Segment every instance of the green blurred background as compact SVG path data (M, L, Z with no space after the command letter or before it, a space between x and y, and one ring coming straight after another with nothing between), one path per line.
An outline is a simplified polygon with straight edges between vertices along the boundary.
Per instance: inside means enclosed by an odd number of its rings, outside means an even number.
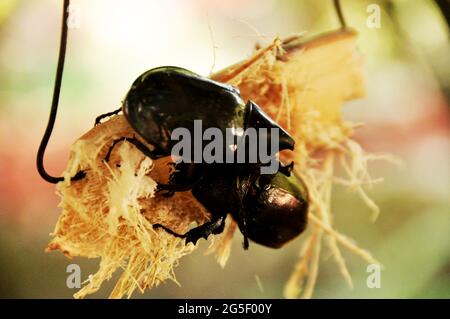
M357 132L356 138L369 151L391 153L403 159L404 165L400 167L378 162L371 166L372 176L385 178L384 183L376 185L370 193L381 207L382 214L374 224L369 221L370 212L354 193L337 186L334 191L335 226L341 232L355 239L359 245L371 251L384 265L379 290L366 287L367 264L343 250L356 285L353 290L348 289L328 251L322 255L318 282L314 298L349 298L384 297L391 298L450 298L450 129L449 108L450 86L450 53L448 24L444 18L450 14L447 1L415 0L371 1L343 0L342 5L348 24L360 32L359 47L365 58L368 92L367 98L345 104L343 110L346 119L367 124ZM285 36L301 32L312 35L339 27L331 0L235 0L231 1L170 0L166 1L122 0L72 0L81 20L70 32L59 114L46 156L46 168L55 175L65 168L71 143L91 127L96 116L118 108L132 81L145 70L161 65L179 65L208 76L212 68L217 71L250 55L256 41L266 45L276 35ZM81 265L83 280L97 269L98 260L68 259L58 252L47 254L44 250L59 213L56 189L39 178L35 168L35 155L48 118L57 56L62 1L52 0L29 1L0 0L0 298L70 298L75 291L66 287L66 268L71 262ZM208 243L201 241L198 251L182 259L176 271L181 288L169 281L139 297L154 298L228 297L233 298L280 298L286 281L296 261L302 237L278 251L254 245L246 252L241 249L241 236L235 236L232 253L226 268L222 270L211 256L204 255ZM367 28L367 6L373 3L381 6L381 28ZM113 285L108 282L95 297L106 297Z

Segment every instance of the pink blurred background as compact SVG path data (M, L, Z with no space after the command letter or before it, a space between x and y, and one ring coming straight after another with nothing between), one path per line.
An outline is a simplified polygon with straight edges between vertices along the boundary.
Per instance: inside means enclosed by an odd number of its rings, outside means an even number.
M323 258L315 297L329 298L336 297L450 297L450 138L449 98L450 94L450 50L448 25L436 1L377 1L343 0L342 5L348 24L360 32L359 47L365 58L368 92L367 98L346 104L343 109L345 119L366 123L357 133L357 138L366 150L393 154L404 160L403 167L378 162L371 167L373 176L385 177L384 183L376 185L371 193L382 209L381 217L374 224L369 221L369 212L354 193L338 188L335 192L336 229L355 239L384 263L382 288L373 290L365 286L366 264L350 254L346 254L355 282L354 290L348 289L330 258ZM118 108L132 81L145 70L162 65L178 65L204 75L221 69L250 55L256 42L267 44L276 36L286 36L302 32L313 35L339 27L330 1L267 0L211 1L190 0L144 1L72 0L79 19L69 33L69 42L58 117L45 162L48 171L57 176L65 168L71 143L92 127L96 116ZM48 118L56 64L62 1L50 0L33 1L1 0L0 12L0 297L17 298L70 298L75 291L66 287L66 265L76 262L82 267L84 279L96 269L97 260L67 259L60 253L46 254L44 250L59 213L55 186L42 181L35 168L35 155ZM181 287L169 282L147 293L143 297L223 297L278 298L297 258L301 238L281 250L272 250L254 245L248 253L241 250L241 236L236 236L229 264L223 271L210 256L203 256L207 243L203 242L195 253L183 259L176 270ZM381 7L381 28L367 28L367 6L374 3ZM107 284L96 297L106 297L112 286ZM263 290L257 283L256 276L262 282Z

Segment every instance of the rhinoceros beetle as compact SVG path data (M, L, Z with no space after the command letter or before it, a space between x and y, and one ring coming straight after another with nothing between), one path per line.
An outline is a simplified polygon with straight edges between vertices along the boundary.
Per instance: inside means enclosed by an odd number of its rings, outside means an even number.
M186 191L190 190L194 196L211 214L211 221L190 230L184 234L178 234L163 225L158 224L152 225L156 229L160 228L175 236L185 238L187 243L191 242L195 244L199 238L206 238L211 234L217 234L223 231L226 217L229 213L237 223L244 237L244 248L248 249L248 239L268 247L278 248L304 231L307 221L308 197L306 188L299 177L291 176L293 163L285 166L280 163L278 170L269 174L261 174L262 162L226 163L184 162L175 163L175 168L167 184L158 183L158 190L165 196L172 196L174 192ZM95 124L99 124L103 118L122 112L128 122L138 136L154 147L150 149L137 138L119 138L112 142L105 158L108 162L115 145L124 141L131 143L147 156L153 159L170 156L174 146L172 135L174 130L181 127L190 131L196 130L193 126L194 120L201 120L206 128L215 128L222 132L228 129L237 132L250 128L261 129L266 133L275 128L278 133L279 151L294 148L294 139L266 114L252 100L245 103L235 87L217 82L200 76L188 70L176 67L159 67L148 71L137 78L126 96L120 109L97 117ZM67 39L67 21L69 1L65 0L64 5L61 41L55 85L49 122L37 154L37 168L42 178L51 183L58 183L65 178L50 176L43 167L43 158L54 124L58 105ZM81 179L89 172L81 171L71 178L74 182ZM235 156L241 144L236 143L232 152ZM264 137L270 139L270 133ZM225 145L226 151L230 145Z

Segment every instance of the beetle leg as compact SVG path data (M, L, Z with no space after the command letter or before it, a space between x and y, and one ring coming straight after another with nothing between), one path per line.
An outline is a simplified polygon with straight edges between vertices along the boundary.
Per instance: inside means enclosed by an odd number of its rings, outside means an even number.
M238 215L239 215L241 220L237 222L239 223L238 224L242 234L243 234L243 246L244 250L248 250L249 246L249 242L247 234L246 223L246 214L244 206L241 200L240 205L240 211Z
M238 223L239 228L243 236L243 246L244 250L248 250L249 246L249 242L247 234L246 221L246 215L245 208L241 199L240 204L240 210L238 214L239 218Z
M207 239L209 235L214 234L219 234L223 232L225 224L226 215L222 216L214 217L214 215L212 220L192 229L187 232L183 234L179 234L168 228L160 224L154 224L153 227L155 229L161 228L170 234L176 237L181 238L185 238L186 244L191 243L195 245L200 238Z
M189 163L185 163L181 162L176 164L172 163L170 164L174 165L174 170L171 174L169 179L168 184L158 183L157 192L166 191L163 196L167 197L171 197L175 192L179 192L188 191L194 188L201 181L204 174L203 166L199 164Z
M185 185L173 184L169 184L157 183L156 193L165 192L161 194L165 197L171 197L177 192L190 191L193 187L193 185Z
M212 220L202 225L192 229L186 233L186 244L191 242L195 245L197 243L198 239L202 238L207 239L209 235L214 234L219 234L223 232L225 226L225 222L226 216L221 216L212 219Z
M182 238L186 238L186 234L181 234L177 233L169 228L161 224L153 224L153 229L156 229L161 228L166 232L174 236L175 237Z
M176 192L190 191L195 185L190 185L172 184L168 184L158 183L157 186L156 192L158 193L163 191L167 191L162 195L166 197L170 197Z
M259 176L259 169L260 168L256 167L254 172L246 179L237 179L237 187L240 191L236 192L239 199L239 206L240 204L238 215L238 225L240 230L244 237L243 247L246 251L249 247L249 242L247 234L247 224L246 226L247 215L244 203L244 200L251 186Z
M279 170L277 170L283 174L288 177L290 176L294 166L294 162L292 160L288 165L284 165L281 161L280 163Z
M112 151L117 144L121 142L126 140L128 142L132 144L138 149L146 156L151 158L154 159L162 157L162 154L156 149L152 151L152 150L148 149L148 147L134 137L122 137L113 141L104 159L107 162L109 162Z
M105 118L110 117L110 116L118 114L122 109L123 108L119 108L119 109L97 116L95 122L94 126L96 126L101 123L101 121Z

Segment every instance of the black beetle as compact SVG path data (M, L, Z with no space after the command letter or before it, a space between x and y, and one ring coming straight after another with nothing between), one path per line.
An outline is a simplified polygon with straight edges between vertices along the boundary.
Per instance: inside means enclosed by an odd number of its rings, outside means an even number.
M185 234L178 234L162 225L156 224L154 228L162 228L173 235L186 238L186 242L196 243L199 238L207 238L209 234L217 234L223 231L225 218L229 212L236 221L244 237L244 248L248 247L248 238L265 246L278 248L301 233L306 226L308 205L307 191L301 180L290 175L294 163L287 166L280 165L278 171L272 174L260 174L260 168L264 163L207 164L181 162L175 166L176 170L171 176L168 184L158 184L159 191L166 191L165 195L169 196L178 191L192 190L193 194L212 214L211 221L192 229ZM192 129L193 120L201 119L208 127L214 127L220 130L255 128L277 129L279 133L279 150L294 149L294 139L250 100L245 104L236 88L201 77L187 70L174 67L160 67L146 72L134 82L124 101L121 109L99 116L96 120L96 125L105 117L116 114L122 110L126 118L137 134L154 147L150 150L136 138L122 138L114 140L104 160L108 161L115 144L125 140L133 144L146 155L154 159L171 155L173 144L171 134L174 129L181 127ZM62 75L67 37L67 25L63 23L61 37L61 44L54 92L49 122L38 151L37 166L40 175L47 181L55 184L65 178L49 176L43 166L43 156L55 121ZM67 19L69 0L64 0L63 22ZM79 180L85 176L85 172L80 171L71 180Z
M158 184L159 191L166 190L165 196L171 196L173 192L191 190L195 198L208 209L212 216L211 221L197 227L184 234L177 234L163 225L155 224L154 228L162 228L173 235L186 238L186 243L191 242L195 244L199 238L207 238L209 234L217 234L223 231L225 218L229 212L237 222L244 237L244 248L248 247L248 238L265 246L277 248L301 233L306 226L308 202L305 187L293 177L288 179L293 165L279 166L279 171L273 174L261 175L259 169L262 163L215 163L211 164L182 162L177 164L168 184ZM105 158L108 161L114 146L125 140L133 144L146 155L154 159L170 155L175 142L170 138L173 130L180 127L193 131L193 121L200 118L207 127L216 127L223 131L228 128L238 129L257 128L275 128L279 130L279 150L294 149L294 139L250 100L245 104L236 88L200 76L190 71L176 67L160 67L145 72L135 80L124 101L121 109L99 116L96 120L96 125L104 118L122 110L127 120L139 136L156 148L150 150L136 138L121 138L114 140Z

